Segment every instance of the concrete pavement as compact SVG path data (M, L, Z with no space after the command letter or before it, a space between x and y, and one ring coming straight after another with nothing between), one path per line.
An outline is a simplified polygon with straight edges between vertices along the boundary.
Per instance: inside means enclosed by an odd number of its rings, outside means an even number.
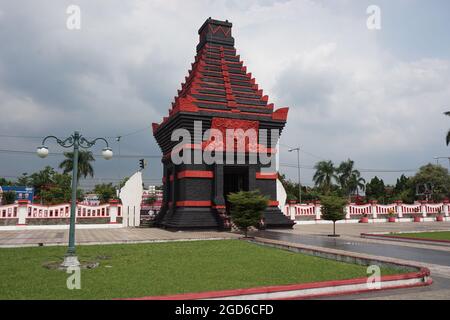
M183 231L173 232L155 228L121 228L119 229L80 229L76 230L76 244L102 244L125 243L136 243L155 242L181 240L227 239L238 238L240 235L226 232L204 231ZM0 231L0 247L12 247L35 246L40 244L47 245L67 245L68 241L68 230L25 230L21 231Z

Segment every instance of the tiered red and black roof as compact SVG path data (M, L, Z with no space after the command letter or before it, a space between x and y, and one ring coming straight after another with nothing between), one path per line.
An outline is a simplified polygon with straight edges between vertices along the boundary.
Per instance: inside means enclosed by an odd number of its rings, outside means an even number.
M153 123L153 132L157 138L159 131L166 127L174 127L168 124L180 113L193 114L202 120L203 116L254 120L265 122L277 122L276 127L283 127L287 118L288 108L281 108L274 111L274 105L268 102L268 96L264 94L241 60L234 47L234 39L231 34L232 23L225 21L220 21L208 18L199 30L200 41L197 47L197 54L191 69L169 110L169 115L163 119L162 123Z

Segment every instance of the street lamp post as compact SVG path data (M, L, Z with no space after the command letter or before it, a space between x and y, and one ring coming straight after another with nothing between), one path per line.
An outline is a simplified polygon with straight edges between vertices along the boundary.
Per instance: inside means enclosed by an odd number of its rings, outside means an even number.
M303 203L302 202L301 195L301 182L300 165L300 149L298 146L297 148L293 148L288 150L290 152L297 151L297 159L298 165L297 163L298 173L298 186L299 204Z
M78 162L79 148L88 149L94 145L99 140L106 142L106 146L102 152L102 157L107 160L112 159L113 153L106 139L102 138L97 138L91 141L89 141L85 138L76 130L74 134L67 138L62 140L54 136L48 136L43 139L41 146L37 148L37 153L39 157L44 158L48 155L49 151L45 144L46 140L52 138L61 146L65 148L69 148L73 147L73 158L72 181L71 207L70 216L69 239L68 249L61 266L65 268L70 267L79 266L80 264L76 255L75 248L75 228L76 206L78 179Z
M450 157L434 156L436 157L432 157L436 160L436 165L439 165L439 160L442 159L447 159L449 162L448 167L449 165L449 170L450 168Z

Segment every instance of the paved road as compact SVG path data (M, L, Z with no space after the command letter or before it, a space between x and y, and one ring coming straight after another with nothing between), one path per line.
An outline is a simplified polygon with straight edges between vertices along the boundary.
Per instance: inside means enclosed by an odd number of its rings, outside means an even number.
M333 238L323 235L319 235L315 236L311 235L302 235L290 233L267 231L258 231L257 236L270 239L322 247L347 251L402 259L406 260L422 262L446 266L450 266L450 252L438 250L401 246L399 245L391 245L372 243L362 241Z

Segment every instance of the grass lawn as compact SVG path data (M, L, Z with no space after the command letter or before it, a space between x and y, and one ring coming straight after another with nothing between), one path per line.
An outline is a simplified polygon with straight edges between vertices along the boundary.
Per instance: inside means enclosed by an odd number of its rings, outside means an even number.
M65 253L66 247L0 248L0 299L104 299L126 297L135 297L251 287L269 285L280 285L339 279L344 279L367 276L366 267L319 258L262 246L238 240L219 240L217 241L200 241L145 244L78 246L76 250L81 261L100 261L100 266L94 269L81 269L81 290L69 290L66 286L66 279L70 275L61 270L44 268L43 265L49 262L58 262ZM398 273L403 270L382 268L382 275Z
M418 238L424 239L441 240L445 240L450 241L450 231L441 231L437 232L430 232L410 233L402 233L392 234L399 237Z

